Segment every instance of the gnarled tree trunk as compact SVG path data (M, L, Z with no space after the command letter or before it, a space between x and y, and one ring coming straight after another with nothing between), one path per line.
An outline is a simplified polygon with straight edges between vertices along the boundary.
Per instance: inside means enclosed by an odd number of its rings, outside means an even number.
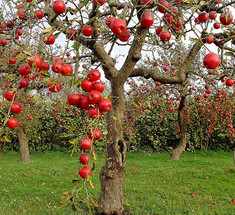
M181 154L185 151L187 139L187 126L185 122L184 107L185 109L186 101L186 96L184 95L180 97L182 98L181 99L178 112L178 121L180 128L181 134L180 138L180 142L178 146L173 150L170 153L170 159L174 161L180 160L179 159Z
M102 169L100 173L101 188L101 192L99 200L99 204L98 213L108 215L115 214L117 215L122 213L124 209L124 200L123 193L124 195L125 172L126 154L127 148L125 143L123 139L123 132L121 127L124 114L124 82L115 78L114 80L111 80L112 92L112 99L113 107L109 113L108 120L108 130L106 152L106 165Z
M27 163L31 162L30 159L29 151L28 142L27 138L22 128L18 126L16 130L19 142L20 152L20 159L22 163Z

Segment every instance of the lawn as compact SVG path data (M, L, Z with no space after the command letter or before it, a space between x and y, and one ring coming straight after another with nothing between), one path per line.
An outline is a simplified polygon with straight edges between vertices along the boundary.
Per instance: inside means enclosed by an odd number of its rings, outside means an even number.
M196 153L185 152L181 157L179 162L170 162L168 153L160 153L147 154L141 152L139 153L129 153L127 161L125 194L126 210L135 215L162 214L162 215L171 214L234 214L235 204L231 202L235 197L235 168L233 158L233 152L194 152ZM31 153L31 158L32 162L29 164L20 164L19 159L19 154L15 152L9 152L5 153L0 153L0 215L29 214L29 215L50 214L81 214L79 213L73 213L70 208L61 208L62 193L73 189L72 180L76 179L78 167L78 155L70 158L68 153L60 152ZM98 173L101 167L104 163L105 154L98 152L98 158L99 162L93 172L92 179L95 187L94 191L89 185L89 189L98 197L100 188ZM191 193L195 193L194 197Z

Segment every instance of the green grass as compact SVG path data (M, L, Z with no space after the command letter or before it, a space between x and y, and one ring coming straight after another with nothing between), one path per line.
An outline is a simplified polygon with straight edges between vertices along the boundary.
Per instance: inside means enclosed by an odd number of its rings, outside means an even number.
M135 215L162 214L193 214L198 215L203 214L234 214L235 205L231 202L235 197L235 169L232 152L198 152L194 153L186 152L182 154L180 162L173 162L169 160L169 155L165 153L160 154L156 153L149 155L142 152L140 153L132 153L128 155L126 173L125 199L126 203L125 209ZM53 152L35 153L31 154L32 163L28 164L20 164L19 159L19 154L12 152L0 153L0 215L29 214L29 215L50 214L73 214L70 208L60 208L61 205L62 193L73 189L72 180L76 178L78 167L78 155L70 159L68 153L58 152ZM96 188L92 191L98 198L100 185L98 174L100 166L104 164L105 154L99 153L98 158L101 163L93 172L92 179ZM190 193L197 193L194 197Z

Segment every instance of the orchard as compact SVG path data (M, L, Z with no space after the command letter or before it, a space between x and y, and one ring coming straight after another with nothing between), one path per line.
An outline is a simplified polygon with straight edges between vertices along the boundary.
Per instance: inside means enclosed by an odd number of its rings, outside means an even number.
M181 153L186 150L188 133L196 140L189 145L194 148L208 149L214 133L221 138L220 131L223 130L222 140L225 136L229 141L234 142L234 131L235 40L234 9L235 1L227 0L212 0L208 1L194 0L168 1L164 0L118 1L92 0L75 2L58 0L54 1L33 0L15 1L2 0L0 16L0 106L1 116L0 137L10 143L9 137L16 132L18 138L21 163L30 163L29 141L31 133L43 122L41 113L48 114L47 105L50 104L54 108L51 117L45 122L49 125L51 120L57 124L51 131L53 135L59 128L61 133L58 137L70 143L71 156L75 153L79 154L79 163L78 178L75 182L74 191L69 193L62 201L66 204L74 204L76 193L83 190L87 195L87 203L91 213L92 204L89 198L86 181L93 187L92 176L97 161L96 148L98 141L103 142L106 154L105 163L100 172L101 191L97 206L98 214L122 214L124 210L124 189L126 170L127 153L132 145L140 146L149 130L157 133L149 138L156 143L160 135L168 139L165 129L170 126L175 136L174 144L169 140L163 149L170 151L171 160L179 160ZM105 116L107 120L105 136L102 132ZM140 124L146 126L146 132L142 136ZM66 133L61 134L64 130L59 126L65 126ZM50 129L42 129L47 133ZM206 146L203 141L209 142ZM78 127L76 119L80 123Z

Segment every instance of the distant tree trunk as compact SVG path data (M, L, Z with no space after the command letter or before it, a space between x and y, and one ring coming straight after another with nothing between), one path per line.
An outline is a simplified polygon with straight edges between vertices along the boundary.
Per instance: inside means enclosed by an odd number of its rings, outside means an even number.
M123 83L119 83L122 81L116 80L111 81L112 91L112 100L113 106L111 110L108 114L108 130L106 152L106 165L102 169L100 173L101 188L101 192L99 200L99 207L98 212L101 214L109 215L113 214L118 215L123 213L124 207L124 200L123 193L124 195L125 173L126 154L127 148L123 138L122 123L124 115L124 92Z
M29 151L28 142L27 138L22 128L18 126L16 130L19 142L20 154L20 159L22 163L27 163L31 162L30 159Z
M184 95L180 97L182 98L181 99L178 111L178 121L180 128L181 134L180 138L180 142L178 146L173 150L171 150L170 155L170 159L174 161L178 161L180 157L181 154L185 151L187 139L187 126L185 122L184 107L185 109L186 103L186 96Z

